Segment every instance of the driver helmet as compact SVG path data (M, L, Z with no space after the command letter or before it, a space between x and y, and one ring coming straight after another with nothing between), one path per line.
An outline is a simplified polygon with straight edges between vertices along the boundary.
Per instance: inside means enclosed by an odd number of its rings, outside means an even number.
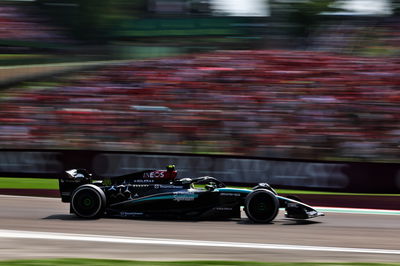
M175 165L171 164L172 165L167 165L166 170L167 170L166 173L166 178L170 180L174 180L175 179L177 175L177 171L175 169Z

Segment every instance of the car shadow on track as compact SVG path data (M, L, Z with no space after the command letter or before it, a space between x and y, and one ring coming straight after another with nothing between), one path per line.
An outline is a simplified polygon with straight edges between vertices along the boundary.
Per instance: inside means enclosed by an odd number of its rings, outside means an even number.
M267 223L268 226L268 224L285 225L298 225L298 226L302 225L306 225L317 224L322 223L318 221L304 220L298 220L286 219L284 220L275 220L269 223ZM255 223L248 219L243 219L237 222L239 224L258 225L266 225L267 224L260 223Z
M120 217L108 216L97 218L87 218L89 219L79 217L73 214L56 214L41 218L44 220L62 220L67 221L71 220L82 221L89 221L105 219L108 220L122 220L143 221L164 222L171 222L175 223L180 222L192 222L190 223L199 222L205 222L206 220L197 220L183 219L161 218L146 218L138 217L134 218L126 217ZM213 220L207 220L209 221L215 221Z
M322 223L320 221L308 220L284 220L280 222L282 223L280 224L285 225L309 225Z
M77 220L81 221L88 220L88 221L91 219L83 219L76 216L72 214L54 214L56 215L52 215L42 218L44 220L62 220L66 221L73 220Z
M114 219L121 220L123 219L128 220L133 220L159 222L184 223L190 223L213 222L234 222L238 224L255 226L260 225L267 225L260 223L255 223L250 220L245 218L241 219L210 219L206 220L200 219L183 219L155 218L138 218L116 217L102 217L101 219L106 219L110 220ZM318 221L304 220L280 219L279 220L275 220L268 224L285 225L306 225L317 224L322 223ZM77 221L92 221L97 219L84 219L76 216L72 214L57 214L51 215L41 219L48 220L55 220L72 221L76 220Z

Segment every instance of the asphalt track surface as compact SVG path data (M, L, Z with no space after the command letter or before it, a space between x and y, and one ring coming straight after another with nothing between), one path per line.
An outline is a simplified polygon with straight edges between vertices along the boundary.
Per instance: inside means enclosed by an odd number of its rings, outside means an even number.
M197 221L146 220L106 218L95 220L82 220L69 213L69 204L61 203L60 199L51 198L7 196L0 195L0 260L17 259L62 257L127 259L132 260L220 260L310 262L400 262L400 215L394 215L328 213L327 216L304 222L298 222L285 219L282 215L283 211L272 224L252 224L247 219L222 221Z

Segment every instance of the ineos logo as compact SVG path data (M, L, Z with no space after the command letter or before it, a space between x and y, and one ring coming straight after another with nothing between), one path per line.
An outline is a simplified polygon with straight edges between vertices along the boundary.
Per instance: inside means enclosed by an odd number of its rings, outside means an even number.
M142 177L147 178L164 178L164 172L162 171L155 171L148 173L144 173L144 176Z

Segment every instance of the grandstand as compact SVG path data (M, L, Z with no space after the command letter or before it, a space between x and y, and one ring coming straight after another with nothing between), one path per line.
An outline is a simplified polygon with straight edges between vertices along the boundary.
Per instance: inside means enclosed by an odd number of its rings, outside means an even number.
M96 71L90 71L45 81L16 86L0 93L0 148L51 148L171 152L212 153L268 157L316 159L343 159L377 161L397 161L400 141L399 108L400 61L396 58L358 57L319 52L275 50L254 50L226 51L142 61L108 66Z

